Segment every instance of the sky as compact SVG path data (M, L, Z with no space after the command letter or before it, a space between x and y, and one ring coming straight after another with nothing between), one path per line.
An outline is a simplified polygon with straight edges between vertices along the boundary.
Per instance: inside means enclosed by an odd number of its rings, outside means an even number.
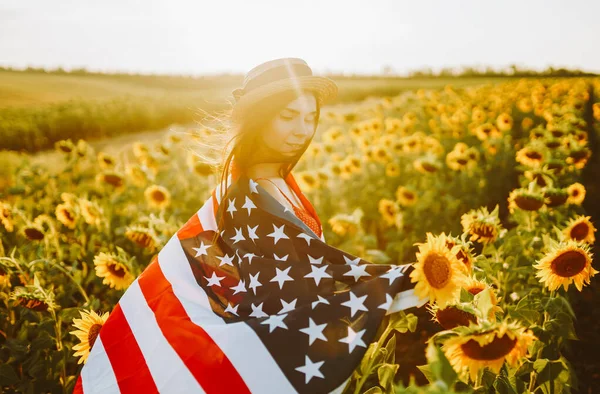
M0 0L0 66L58 68L85 68L91 71L198 75L226 73L244 73L262 62L281 57L297 57L305 59L315 74L332 72L339 73L378 74L386 66L401 75L417 69L467 66L503 68L512 64L541 71L549 66L581 69L585 71L600 72L600 21L600 2L593 0L526 0L480 1L450 0L443 1L365 0L216 0L212 1L154 0Z

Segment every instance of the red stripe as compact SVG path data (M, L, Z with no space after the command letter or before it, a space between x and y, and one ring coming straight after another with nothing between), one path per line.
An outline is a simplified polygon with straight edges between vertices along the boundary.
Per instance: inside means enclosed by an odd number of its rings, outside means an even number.
M177 233L178 240L182 240L188 238L192 238L196 236L202 232L203 228L201 224L197 213L195 213L181 228Z
M81 373L78 377L72 393L73 394L82 394L84 393L83 389Z
M152 377L140 348L128 323L119 304L117 304L102 328L99 334L110 362L118 383L120 391L124 393L158 393L158 390Z
M206 332L203 328L193 323L190 319L178 298L173 292L172 286L163 274L157 259L155 258L139 277L138 281L147 303L154 313L158 324L165 337L200 384L207 393L250 393L249 389L231 362L219 347Z

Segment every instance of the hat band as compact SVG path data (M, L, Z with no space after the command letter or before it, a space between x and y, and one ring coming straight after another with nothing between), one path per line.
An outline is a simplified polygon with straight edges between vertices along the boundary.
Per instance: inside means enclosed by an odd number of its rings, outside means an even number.
M243 89L246 92L250 91L266 84L279 80L302 76L312 76L312 69L305 64L295 64L293 65L283 65L275 67L264 72L253 78L246 83Z

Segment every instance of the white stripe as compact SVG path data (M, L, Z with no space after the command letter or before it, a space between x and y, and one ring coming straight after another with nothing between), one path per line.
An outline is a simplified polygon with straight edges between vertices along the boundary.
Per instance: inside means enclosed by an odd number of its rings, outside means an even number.
M214 199L211 195L197 213L200 222L204 231L209 230L216 231L217 227L216 219L214 214L213 203Z
M386 313L386 315L413 307L419 307L423 305L429 301L429 297L421 299L414 293L414 289L410 289L396 294L391 304Z
M202 388L165 337L159 326L154 313L147 303L137 278L129 287L119 302L121 308L139 346L159 392L180 393L205 393Z
M174 235L159 253L158 259L160 267L166 278L172 285L174 293L182 304L192 322L203 328L218 346L231 362L247 385L251 392L262 393L295 393L295 390L256 333L244 322L226 324L223 319L212 311L207 295L197 283L178 238Z
M100 336L98 336L91 350L87 360L81 371L81 373L83 391L85 394L104 393L102 394L121 393L112 367L107 355Z

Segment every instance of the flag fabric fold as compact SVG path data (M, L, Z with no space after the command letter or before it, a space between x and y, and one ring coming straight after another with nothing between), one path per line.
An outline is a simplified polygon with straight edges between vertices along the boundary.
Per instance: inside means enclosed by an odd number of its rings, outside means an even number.
M319 237L303 222L252 179L241 174L233 183L230 174L226 184L229 192L221 202L219 184L205 203L171 238L125 292L100 331L76 383L74 393L341 393L375 336L384 316L397 311L420 307L428 300L416 297L409 276L413 265L374 264L327 244L323 234ZM303 194L290 172L288 181L310 212L318 219L315 210ZM216 226L222 217L222 227Z

